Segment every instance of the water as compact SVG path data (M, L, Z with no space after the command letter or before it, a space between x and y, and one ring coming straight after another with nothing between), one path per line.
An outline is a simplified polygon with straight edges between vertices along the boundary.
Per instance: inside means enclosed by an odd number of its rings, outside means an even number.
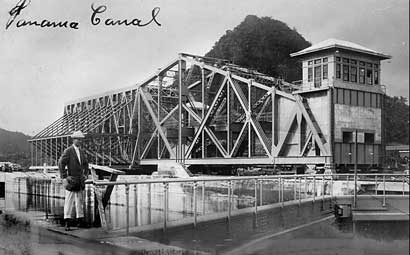
M409 222L358 222L360 223L344 222L340 223L332 219L314 225L281 235L255 242L248 246L244 246L234 251L234 254L272 254L272 250L276 254L315 254L319 255L336 254L342 255L346 254L354 254L358 255L363 254L375 254L379 255L384 254L409 254Z
M255 235L255 229L238 228L230 227L224 224L216 226L216 225L198 229L194 231L188 230L178 231L166 234L157 233L154 235L144 235L143 238L174 246L182 247L187 249L207 252L211 254L281 254L285 255L296 254L312 254L321 255L336 254L340 255L345 254L353 254L357 255L364 254L409 254L409 222L362 222L353 224L352 222L338 222L332 217L327 217L321 222L304 227L281 234L276 232L265 231L259 235Z

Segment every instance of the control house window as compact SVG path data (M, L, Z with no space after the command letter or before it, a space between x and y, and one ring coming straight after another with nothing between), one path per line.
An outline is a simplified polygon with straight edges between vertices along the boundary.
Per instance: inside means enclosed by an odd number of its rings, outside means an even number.
M320 58L322 59L317 59L308 61L308 82L314 82L314 86L317 88L322 86L322 80L324 80L328 79L328 58Z
M353 132L343 132L343 143L353 143Z
M343 65L343 81L349 81L349 66L347 65Z
M359 82L360 84L364 84L365 82L365 69L363 68L359 68Z
M319 65L320 66L315 66L314 69L314 86L316 87L320 87L321 85L321 66Z
M339 79L341 78L341 64L337 63L336 66L336 78Z
M374 144L374 133L365 133L364 138L364 143L367 144Z
M309 67L308 70L308 82L312 82L313 80L313 71L312 67Z
M355 66L351 66L350 75L351 73L350 81L353 82L357 82L357 67Z
M335 88L334 91L334 102L337 104L343 104L347 105L364 107L381 108L382 104L381 102L382 100L382 95L377 93L366 92L358 90L345 89L339 88Z
M323 66L323 80L328 79L328 65L326 64L324 65Z
M372 65L371 63L367 63L366 66L366 78L367 84L372 85L373 83L373 74Z
M362 61L359 61L355 59L336 57L336 79L341 79L346 82L350 82L371 85L375 84L376 85L380 84L379 71L379 65Z
M374 72L374 84L378 85L379 83L379 77L378 73L379 73L376 69Z

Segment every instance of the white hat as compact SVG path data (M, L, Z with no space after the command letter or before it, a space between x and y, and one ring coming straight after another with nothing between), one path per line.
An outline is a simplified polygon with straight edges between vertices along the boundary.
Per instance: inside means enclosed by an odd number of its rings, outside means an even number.
M85 138L85 135L81 132L83 131L74 131L72 135L71 134L71 138L77 138L75 139L81 138Z

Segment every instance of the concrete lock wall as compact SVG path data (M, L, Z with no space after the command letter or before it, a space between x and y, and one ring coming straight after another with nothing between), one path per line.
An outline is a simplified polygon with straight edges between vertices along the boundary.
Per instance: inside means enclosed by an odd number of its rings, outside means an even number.
M254 212L254 208L246 208L233 211L229 221L227 217L227 213L220 213L207 215L198 217L198 223L196 229L192 223L192 219L174 223L169 225L166 232L168 236L176 235L180 232L189 231L199 231L205 230L209 233L225 233L228 228L230 233L235 233L235 242L241 245L241 241L259 237L264 233L275 233L315 221L326 217L333 213L333 204L330 198L326 198L323 200L317 200L313 202L309 199L303 200L299 206L297 201L288 202L282 207L280 203L269 205L259 206L257 215ZM151 239L155 239L164 234L162 225L153 225L149 228L134 229L135 235L144 238Z

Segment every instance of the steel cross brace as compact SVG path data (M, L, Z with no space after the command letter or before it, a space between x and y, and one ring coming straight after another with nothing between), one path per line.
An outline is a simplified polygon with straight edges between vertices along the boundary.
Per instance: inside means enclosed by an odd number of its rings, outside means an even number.
M176 158L176 156L164 133L158 120L156 116L143 91L141 90L140 94L142 99L146 106L150 114L159 133L161 137L171 156L171 158Z
M186 155L190 155L195 143L196 143L199 137L204 129L205 126L208 121L208 119L216 103L224 88L226 81L227 83L227 78L225 77L213 101L206 114L204 120L203 118L191 144L188 149L186 153Z

